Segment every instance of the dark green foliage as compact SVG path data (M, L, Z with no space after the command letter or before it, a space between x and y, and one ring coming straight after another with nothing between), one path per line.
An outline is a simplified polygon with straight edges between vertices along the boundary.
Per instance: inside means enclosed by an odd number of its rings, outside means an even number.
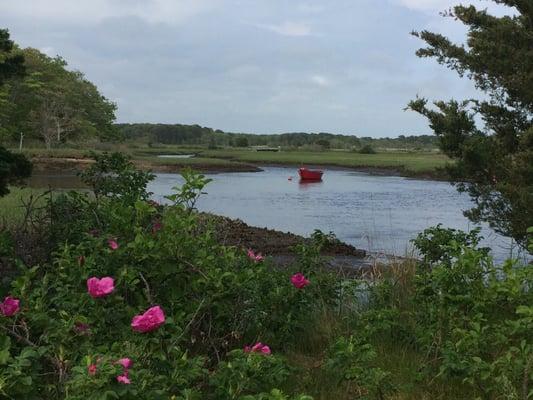
M445 382L458 380L470 386L481 398L492 399L500 398L527 399L531 397L533 372L531 368L533 357L533 291L533 269L528 266L521 266L510 260L499 266L495 266L486 250L477 248L479 240L476 233L467 234L437 227L420 234L415 243L423 258L415 270L393 270L384 280L369 287L369 302L368 309L359 320L361 330L376 340L389 340L396 346L405 346L423 355L423 364L420 369L421 375L432 379L441 379Z
M454 250L458 249L457 245L472 246L477 248L482 237L479 236L481 229L479 228L474 229L468 233L459 230L448 228L442 228L441 224L427 229L422 232L412 242L424 258L424 262L427 264L438 262L449 264L457 254ZM489 248L478 249L484 251L488 254Z
M13 77L21 77L25 75L24 58L22 54L14 52L14 43L9 38L9 34L8 30L0 29L0 86L2 86L5 81Z
M238 147L248 147L249 145L248 139L245 137L239 137L235 139L235 146Z
M290 372L286 364L282 358L278 356L265 357L264 355L253 353L244 353L243 350L234 350L228 354L228 360L219 365L216 372L210 379L210 384L213 389L213 394L212 399L221 400L234 400L241 399L241 396L269 391L272 387L279 387L286 381L289 376Z
M358 152L362 154L375 154L376 152L372 146L368 145L364 145Z
M525 247L526 243L526 229L533 224L533 45L533 9L530 1L497 0L494 2L516 8L517 13L512 16L496 17L472 6L456 6L447 15L464 23L468 27L467 46L454 44L443 35L426 31L413 33L429 45L416 53L420 57L431 57L459 74L473 80L477 88L487 95L487 100L447 101L437 101L434 108L429 107L426 99L420 98L411 102L408 107L427 117L434 132L440 140L440 149L457 162L447 167L451 180L456 183L459 190L469 193L476 206L465 214L474 222L486 221L498 232L511 237ZM480 118L484 126L477 126Z
M22 134L25 138L42 140L48 148L66 143L69 139L85 140L92 138L111 140L118 138L118 132L112 124L115 119L116 105L104 97L98 90L94 84L87 80L81 72L68 70L66 61L59 56L51 58L36 49L28 48L22 50L17 48L15 52L24 61L25 77L15 77L5 80L5 86L0 92L0 133L5 139L18 140Z
M203 225L192 208L208 180L191 172L184 174L185 184L168 198L172 204L163 207L147 199L146 185L152 176L136 174L127 159L118 155L103 155L84 177L98 189L98 198L87 194L69 193L53 198L48 208L56 209L50 227L56 235L50 262L31 267L17 261L20 274L12 283L9 294L21 299L21 311L14 317L0 317L0 396L11 398L44 399L95 399L109 398L132 399L236 399L240 398L281 400L291 398L272 388L286 383L290 371L280 353L294 346L312 312L333 301L335 286L328 273L321 271L314 249L303 249L299 262L282 270L274 269L269 262L255 262L248 257L244 249L225 247L217 243L210 226ZM142 334L130 329L131 318L153 305L161 305L166 315L166 323L156 331ZM116 288L108 297L93 299L87 294L86 278L113 276ZM121 357L130 357L135 362L129 373L132 385L121 385L115 378L124 371L115 362ZM273 355L243 353L242 348L261 340L272 348ZM312 283L304 289L295 289L289 278L297 271L303 271ZM98 371L92 376L86 367L95 364ZM110 238L119 244L114 250L109 247ZM116 181L120 178L128 183L123 185ZM89 327L80 331L79 324ZM296 399L310 399L299 395Z
M249 146L262 145L290 147L298 147L308 145L318 145L324 148L340 148L347 149L358 148L366 144L381 148L424 149L436 149L437 138L431 135L411 136L407 137L401 134L398 138L377 138L365 137L361 138L351 135L346 135L326 133L286 133L274 135L252 134L223 132L223 131L197 125L165 124L154 124L140 123L138 124L116 124L117 129L125 139L142 140L152 143L187 145L200 145L212 148L218 146L245 147Z
M137 170L126 154L115 152L110 154L106 153L98 154L92 153L96 162L80 174L83 182L92 188L96 197L120 198L124 204L132 204L137 200L144 200L148 199L151 193L146 192L147 185L155 176L149 172L145 172Z
M393 386L390 381L390 374L375 366L376 352L373 346L368 342L368 338L359 336L358 337L352 336L348 338L340 337L330 346L325 363L324 368L332 377L332 381L339 385L345 382L349 382L352 386L352 390L357 399L384 399L386 394L393 391Z
M32 164L24 155L13 153L0 146L0 197L9 193L8 186L10 184L16 183L25 178L27 178L31 175L32 169Z

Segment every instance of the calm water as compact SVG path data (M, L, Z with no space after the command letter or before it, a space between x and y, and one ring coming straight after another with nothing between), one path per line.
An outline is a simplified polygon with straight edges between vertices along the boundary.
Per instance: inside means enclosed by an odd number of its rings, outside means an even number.
M388 176L377 176L342 170L326 170L323 182L300 184L295 168L265 167L263 172L251 173L227 173L207 175L214 180L206 188L207 194L200 198L198 209L234 218L239 218L251 225L308 235L315 229L334 232L338 238L355 246L376 253L403 255L413 250L408 241L426 228L440 223L444 226L468 231L476 227L462 215L462 211L472 207L468 196L460 194L449 183L443 182L419 180ZM482 234L485 238L483 244L492 248L496 260L501 261L513 254L517 255L510 239L499 236L489 228L483 227ZM58 175L34 175L29 184L34 187L77 188L83 187L76 176ZM158 174L148 189L154 193L154 199L164 202L164 196L171 193L171 188L184 182L179 174ZM293 181L287 180L292 175Z
M447 227L469 230L475 227L462 215L462 211L471 207L468 196L459 194L449 183L408 179L400 177L376 176L355 172L339 170L326 170L323 182L303 184L299 183L295 168L266 167L262 173L228 173L207 175L214 180L206 188L207 194L200 198L198 209L243 220L250 225L265 227L307 235L318 229L327 232L332 231L342 240L372 252L403 255L412 249L408 241L425 228L441 223ZM485 226L482 233L485 238L484 245L490 246L496 259L500 261L509 256L513 248L511 241L498 235ZM164 195L171 194L171 187L182 183L181 176L174 174L159 174L149 188L157 201L164 201ZM294 179L289 181L291 175Z

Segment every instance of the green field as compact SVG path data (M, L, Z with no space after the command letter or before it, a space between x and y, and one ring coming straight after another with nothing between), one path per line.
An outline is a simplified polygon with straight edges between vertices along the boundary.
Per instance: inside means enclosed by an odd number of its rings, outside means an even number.
M423 152L385 152L374 154L362 154L354 152L342 151L307 152L306 151L278 152L259 152L247 150L231 149L225 149L223 150L206 150L199 153L204 157L227 158L245 162L260 163L272 163L289 164L330 165L355 168L381 168L404 169L408 171L419 172L430 172L439 167L443 167L449 160L446 156L440 154Z
M179 146L144 147L121 144L106 146L106 151L120 151L130 154L135 161L156 166L199 166L216 168L217 166L226 167L236 166L240 163L286 165L312 165L333 166L361 169L386 169L411 176L423 175L438 176L437 170L445 166L450 160L444 155L437 152L417 151L384 151L373 154L364 154L341 150L317 151L301 151L259 152L246 148L232 148L210 149L203 147ZM91 149L84 150L77 148L64 148L48 150L33 148L22 151L32 159L45 158L89 158ZM164 154L195 154L195 158L160 158L156 156ZM99 149L92 151L100 152L104 150Z
M35 206L40 207L45 204L45 199L41 196L47 191L43 189L20 188L16 187L10 187L10 193L4 197L0 197L0 226L13 224L22 221L25 216L26 212L25 204L32 202Z

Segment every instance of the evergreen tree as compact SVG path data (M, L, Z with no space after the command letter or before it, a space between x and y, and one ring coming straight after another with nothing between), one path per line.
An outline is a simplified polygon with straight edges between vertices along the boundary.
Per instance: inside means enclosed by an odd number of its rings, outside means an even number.
M509 8L509 15L498 17L472 6L457 6L443 15L461 21L468 29L466 44L455 44L443 35L427 31L413 32L413 35L425 41L428 46L417 51L418 57L431 57L441 64L472 80L477 88L486 94L482 99L436 101L433 108L424 97L410 102L409 107L427 117L431 127L440 140L440 148L455 161L448 168L451 180L455 183L460 191L467 192L476 205L465 214L474 222L486 221L498 232L514 238L517 242L526 246L527 228L533 224L533 0L492 0Z

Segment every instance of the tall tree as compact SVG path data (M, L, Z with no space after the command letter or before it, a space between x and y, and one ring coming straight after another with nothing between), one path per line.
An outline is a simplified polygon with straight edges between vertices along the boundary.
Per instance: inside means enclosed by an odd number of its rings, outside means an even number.
M20 132L24 132L29 136L42 139L48 149L71 138L81 139L92 138L112 138L117 130L113 125L115 118L116 105L101 95L96 86L87 80L81 72L67 70L67 62L60 57L49 57L36 49L28 48L21 51L24 56L27 75L24 80L8 81L9 97L13 109L9 112L8 125L12 134L16 136Z
M426 42L428 46L417 51L418 57L431 57L441 64L472 80L477 88L486 94L480 99L437 101L431 107L423 97L410 102L408 107L427 117L431 127L440 140L440 148L455 161L448 168L450 177L460 191L467 192L474 201L474 207L465 213L474 222L486 221L498 232L513 238L525 247L527 239L527 227L533 225L533 0L491 0L496 3L510 7L508 15L498 17L472 6L457 6L443 14L462 22L468 28L466 44L455 44L441 34L425 31L412 33Z
M10 40L9 31L5 29L0 29L0 86L3 86L4 81L14 76L23 76L25 71L24 62L24 57L19 53L13 52L14 46L14 42Z
M14 44L9 38L9 34L7 30L0 29L0 136L2 133L3 127L1 123L6 112L10 109L10 105L7 99L8 96L3 84L6 80L15 77L21 77L25 74L24 59L20 54L13 52ZM11 153L4 148L0 146L0 197L8 193L8 184L13 183L19 180L30 176L32 168L31 164L23 155Z

